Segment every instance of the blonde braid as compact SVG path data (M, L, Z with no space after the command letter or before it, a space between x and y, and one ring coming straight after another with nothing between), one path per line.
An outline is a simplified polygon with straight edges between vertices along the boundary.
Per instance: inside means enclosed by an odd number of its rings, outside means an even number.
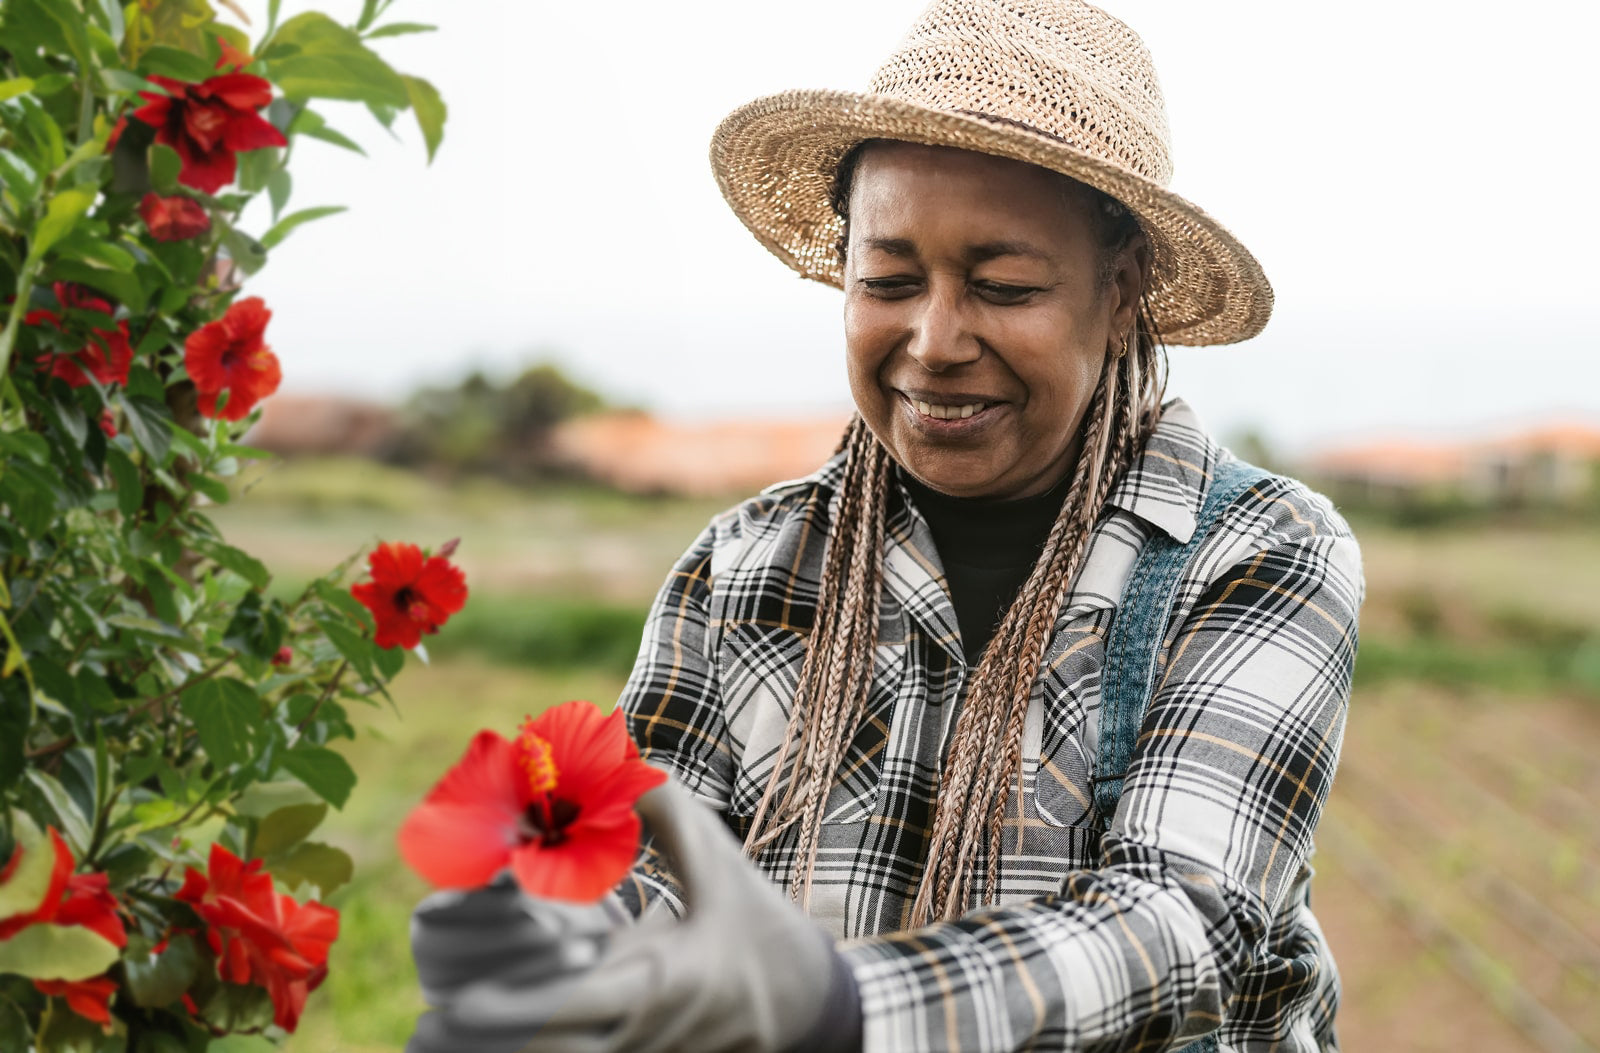
M745 851L753 856L792 827L798 826L797 862L790 884L791 896L803 902L809 895L821 817L825 812L828 792L864 712L872 675L881 584L885 497L889 476L889 455L862 421L855 418L840 446L846 453L845 468L825 555L816 611L783 742L746 837ZM792 746L796 755L792 773L786 763Z
M912 924L957 917L974 904L973 888L979 851L987 848L985 902L997 898L1004 829L1012 781L1021 779L1021 747L1032 690L1065 595L1085 558L1094 527L1110 494L1158 418L1165 371L1158 369L1159 344L1147 317L1141 319L1135 350L1106 367L1085 419L1081 449L1072 484L1039 559L979 663L951 741L923 875L911 913ZM973 822L971 816L986 801L986 822Z

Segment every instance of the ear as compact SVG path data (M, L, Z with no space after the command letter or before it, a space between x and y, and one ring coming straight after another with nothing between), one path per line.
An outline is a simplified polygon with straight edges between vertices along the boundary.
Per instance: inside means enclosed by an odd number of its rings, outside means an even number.
M1108 351L1115 355L1126 341L1128 332L1136 322L1140 301L1150 272L1152 257L1148 238L1140 231L1118 253L1108 297L1111 307L1111 317L1108 332Z

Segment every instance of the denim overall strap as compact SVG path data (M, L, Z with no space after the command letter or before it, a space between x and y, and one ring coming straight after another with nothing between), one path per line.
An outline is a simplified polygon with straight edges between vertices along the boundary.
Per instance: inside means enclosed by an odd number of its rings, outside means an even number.
M1189 542L1181 543L1159 531L1146 542L1136 560L1110 630L1103 667L1093 794L1102 832L1108 830L1122 791L1124 776L1131 761L1140 727L1154 691L1160 649L1165 637L1177 588L1184 571L1223 512L1242 494L1272 474L1246 462L1234 460L1216 466ZM1214 1033L1184 1047L1178 1053L1216 1053L1218 1044Z

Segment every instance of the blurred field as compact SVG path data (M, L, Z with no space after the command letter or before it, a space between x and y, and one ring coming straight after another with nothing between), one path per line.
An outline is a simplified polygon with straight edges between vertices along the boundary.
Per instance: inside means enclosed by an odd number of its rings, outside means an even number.
M1369 586L1356 688L1338 782L1319 835L1315 903L1340 964L1346 993L1339 1026L1346 1051L1592 1051L1600 1049L1600 670L1600 526L1507 524L1411 531L1359 521ZM631 498L577 487L528 493L490 484L450 487L365 464L330 462L281 465L215 517L233 541L262 556L287 584L316 575L380 538L437 544L457 535L473 595L467 609L430 643L434 665L411 662L395 687L399 716L384 707L361 715L363 736L346 750L362 782L323 833L356 856L358 880L334 898L345 920L326 986L314 996L292 1048L299 1053L398 1051L420 1007L407 948L406 916L425 890L394 858L391 837L405 813L480 727L510 729L523 714L570 697L614 700L627 670L646 605L673 560L724 502Z

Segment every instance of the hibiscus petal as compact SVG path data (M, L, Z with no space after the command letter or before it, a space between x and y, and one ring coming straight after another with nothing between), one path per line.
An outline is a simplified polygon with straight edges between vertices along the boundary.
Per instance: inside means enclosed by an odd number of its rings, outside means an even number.
M251 296L237 301L230 306L221 321L230 341L242 351L253 351L257 349L272 315L260 296Z
M461 610L466 600L468 592L462 571L445 559L435 556L427 559L420 570L415 588L440 615L435 621L441 625L448 616Z
M439 781L405 821L398 836L402 857L423 877L439 887L462 888L484 885L506 864L510 850L517 840L517 823L531 795L516 763L512 744L495 732L478 732L461 759Z
M320 966L326 963L329 950L338 937L340 916L338 911L315 901L299 904L288 896L282 896L280 902L283 915L283 930L297 952L314 966Z
M398 834L398 845L402 858L422 877L437 888L476 888L486 885L505 866L518 839L514 819L485 808L423 803L407 817Z
M411 585L416 581L422 570L423 558L420 548L416 545L402 542L383 542L368 556L369 568L373 580L395 590Z
M532 731L550 743L552 754L559 772L557 796L584 804L608 781L613 771L624 762L627 736L621 712L616 710L608 717L589 701L574 700L549 708L532 721Z
M517 849L512 856L513 873L522 888L531 895L546 898L585 902L595 902L625 877L636 859L641 825L637 817L629 814L624 821L608 826L570 826L567 840L553 847L534 842Z
M235 113L230 119L223 132L223 143L226 148L237 151L286 146L287 140L281 131L260 115L253 113Z
M263 78L252 74L235 72L211 77L202 82L200 86L213 98L220 100L236 110L258 110L270 104L272 100L270 82Z
M178 179L179 183L212 195L234 180L237 170L236 158L233 152L224 147L203 153L190 147L189 139L181 138L171 144L178 150L182 162ZM162 137L158 135L158 141L162 141Z

